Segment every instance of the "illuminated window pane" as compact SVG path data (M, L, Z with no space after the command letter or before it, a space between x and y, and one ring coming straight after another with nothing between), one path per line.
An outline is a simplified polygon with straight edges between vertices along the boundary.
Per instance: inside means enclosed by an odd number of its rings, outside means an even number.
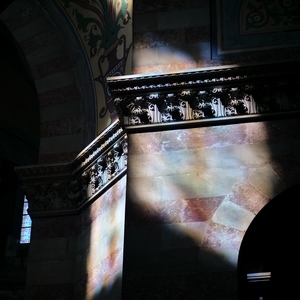
M30 243L31 228L22 228L21 233L21 239L20 243L24 244L25 243Z
M27 212L28 208L28 202L26 198L25 198L23 206L23 215L25 215L29 212Z
M23 215L22 224L22 229L23 227L27 228L30 228L31 226L31 219L29 215Z
M20 243L24 244L25 243L30 243L31 229L31 223L32 225L31 219L28 213L28 201L26 197L24 197L23 210L22 223L21 232Z

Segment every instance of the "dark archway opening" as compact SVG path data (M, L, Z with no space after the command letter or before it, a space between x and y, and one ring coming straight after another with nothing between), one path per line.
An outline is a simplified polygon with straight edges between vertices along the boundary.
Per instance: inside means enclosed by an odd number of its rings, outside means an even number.
M250 225L247 230L241 245L238 262L238 280L239 300L265 300L282 298L283 299L294 299L295 295L299 292L297 271L298 261L298 246L297 235L299 231L298 213L297 206L299 198L300 183L281 193L272 200L259 212Z
M40 119L38 98L34 81L31 75L30 69L21 49L13 36L5 25L0 20L0 35L1 39L0 60L0 65L1 69L0 76L1 105L0 114L0 203L1 207L0 220L0 299L24 299L26 276L26 265L28 253L28 244L24 245L20 244L20 240L24 195L20 188L20 184L13 168L17 166L29 165L38 163L40 136ZM0 7L0 13L14 1L2 1Z
M1 107L0 112L0 157L11 161L17 165L28 165L37 163L38 159L40 142L40 115L38 97L34 80L31 74L31 71L27 61L20 47L13 36L3 22L0 21L0 36L1 40L0 57L0 65L1 69L0 76Z

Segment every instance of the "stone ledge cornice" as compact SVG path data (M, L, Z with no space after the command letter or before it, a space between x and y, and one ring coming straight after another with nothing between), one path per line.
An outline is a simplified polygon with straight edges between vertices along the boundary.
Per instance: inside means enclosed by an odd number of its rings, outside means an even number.
M107 79L110 88L114 95L122 95L127 96L133 94L145 94L157 91L162 92L169 92L173 90L182 90L186 89L213 86L223 86L240 83L242 84L246 82L249 83L261 82L261 80L266 80L266 83L276 79L283 79L294 78L295 76L300 74L300 61L289 62L273 64L266 64L242 66L235 65L221 66L182 71L183 72L164 73L141 75L129 75L110 77Z
M118 120L110 126L88 146L78 154L78 155L70 164L52 165L37 165L16 167L15 171L21 183L23 189L29 201L29 212L31 216L66 214L71 214L78 213L85 206L102 193L114 183L116 179L125 174L127 167L127 137Z
M19 177L24 182L28 182L32 181L35 182L40 181L45 182L48 180L52 181L54 179L64 178L67 180L71 177L81 172L93 162L99 155L104 153L110 147L121 137L125 134L124 130L120 125L120 121L116 121L103 132L85 148L83 149L71 163L61 164L40 165L36 165L16 167L15 170Z
M261 119L289 117L293 114L300 114L300 91L298 87L300 83L300 61L283 63L251 66L227 66L168 74L162 74L142 76L124 76L108 78L108 84L111 90L119 117L127 130L144 131L155 130L165 128L184 128L188 126L208 126L204 123L225 124L235 122L247 121L254 119L261 120Z

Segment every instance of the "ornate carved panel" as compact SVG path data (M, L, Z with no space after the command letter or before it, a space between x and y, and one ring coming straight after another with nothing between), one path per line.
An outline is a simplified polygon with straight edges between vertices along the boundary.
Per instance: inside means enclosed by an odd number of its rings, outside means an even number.
M224 122L231 122L252 117L266 118L271 117L281 117L300 111L300 93L298 87L300 82L299 75L299 62L291 63L240 67L232 66L178 73L143 76L124 76L108 78L108 83L114 96L114 100L120 118L125 126L129 129L145 127L145 125L156 126L161 125L182 126L187 125L191 121L200 123L213 121Z
M119 122L116 122L106 130L86 148L80 153L72 163L60 165L51 165L24 167L16 167L15 170L23 186L24 191L29 201L29 211L30 215L55 214L76 213L82 208L112 185L116 179L126 171L127 163L127 137Z

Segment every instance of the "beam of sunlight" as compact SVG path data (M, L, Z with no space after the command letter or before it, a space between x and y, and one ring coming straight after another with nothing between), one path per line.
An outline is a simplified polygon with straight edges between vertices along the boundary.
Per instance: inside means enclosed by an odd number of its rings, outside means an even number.
M90 247L86 263L87 275L88 277L86 289L87 293L85 300L94 299L95 295L103 293L107 294L114 293L118 293L118 291L112 291L116 283L122 276L123 253L124 233L124 221L125 201L121 199L114 203L106 197L97 200L99 201L103 201L103 209L105 209L90 226Z

